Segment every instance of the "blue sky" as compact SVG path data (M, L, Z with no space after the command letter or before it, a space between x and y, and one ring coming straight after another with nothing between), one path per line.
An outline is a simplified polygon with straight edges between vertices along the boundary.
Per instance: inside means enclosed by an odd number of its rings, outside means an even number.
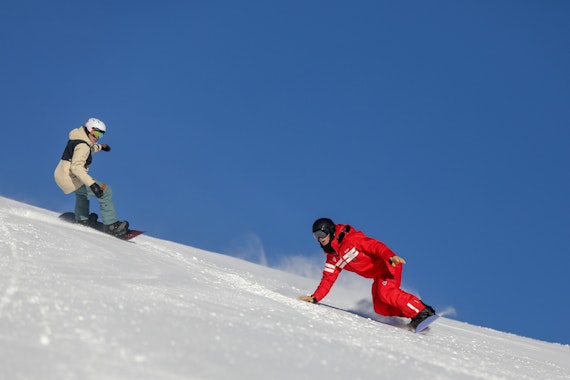
M175 1L155 2L97 1L20 1L0 4L0 99L4 142L0 154L0 195L57 211L72 210L74 196L65 196L53 182L53 173L70 131L90 117L99 117L109 128L103 140L113 151L96 155L90 174L112 186L119 216L154 236L229 255L255 251L252 258L276 266L287 257L300 256L325 261L309 230L314 219L324 216L349 224L382 241L407 260L403 280L434 307L454 306L459 320L549 341L570 343L570 333L563 323L570 310L568 301L570 256L569 146L570 134L570 4L566 1L362 1L356 2L324 1Z

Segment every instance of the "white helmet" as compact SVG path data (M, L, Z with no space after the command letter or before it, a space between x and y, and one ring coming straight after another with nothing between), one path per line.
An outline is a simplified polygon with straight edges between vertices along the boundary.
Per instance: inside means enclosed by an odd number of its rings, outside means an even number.
M93 128L103 132L106 132L106 127L104 123L100 120L96 118L89 118L84 125L87 128L88 132L92 132Z

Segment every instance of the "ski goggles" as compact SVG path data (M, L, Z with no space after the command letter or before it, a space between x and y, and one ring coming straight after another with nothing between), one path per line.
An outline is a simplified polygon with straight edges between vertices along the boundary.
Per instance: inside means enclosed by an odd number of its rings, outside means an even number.
M93 128L91 132L91 133L94 137L98 139L102 138L105 132L96 128Z
M328 235L330 234L330 233L327 228L323 227L321 229L314 231L313 230L313 235L317 241L318 240L324 238Z

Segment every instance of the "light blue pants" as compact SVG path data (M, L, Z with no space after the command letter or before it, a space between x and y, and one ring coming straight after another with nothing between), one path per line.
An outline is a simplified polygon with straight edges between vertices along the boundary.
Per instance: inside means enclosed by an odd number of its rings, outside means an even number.
M90 188L84 185L75 191L76 198L75 211L75 217L77 221L86 220L88 219L90 212L90 204L89 197L95 197L95 195ZM101 216L103 224L106 225L112 224L118 221L115 208L112 199L112 188L107 184L102 197L97 199L99 203ZM96 181L101 186L102 186L102 182Z

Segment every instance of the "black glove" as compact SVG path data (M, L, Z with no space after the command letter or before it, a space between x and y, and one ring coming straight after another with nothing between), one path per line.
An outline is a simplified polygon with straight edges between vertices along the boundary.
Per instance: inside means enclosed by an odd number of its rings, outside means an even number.
M101 150L108 152L112 149L111 148L108 144L101 144Z
M95 183L91 185L90 188L97 198L101 198L103 196L104 190L104 189L100 187L97 183Z

